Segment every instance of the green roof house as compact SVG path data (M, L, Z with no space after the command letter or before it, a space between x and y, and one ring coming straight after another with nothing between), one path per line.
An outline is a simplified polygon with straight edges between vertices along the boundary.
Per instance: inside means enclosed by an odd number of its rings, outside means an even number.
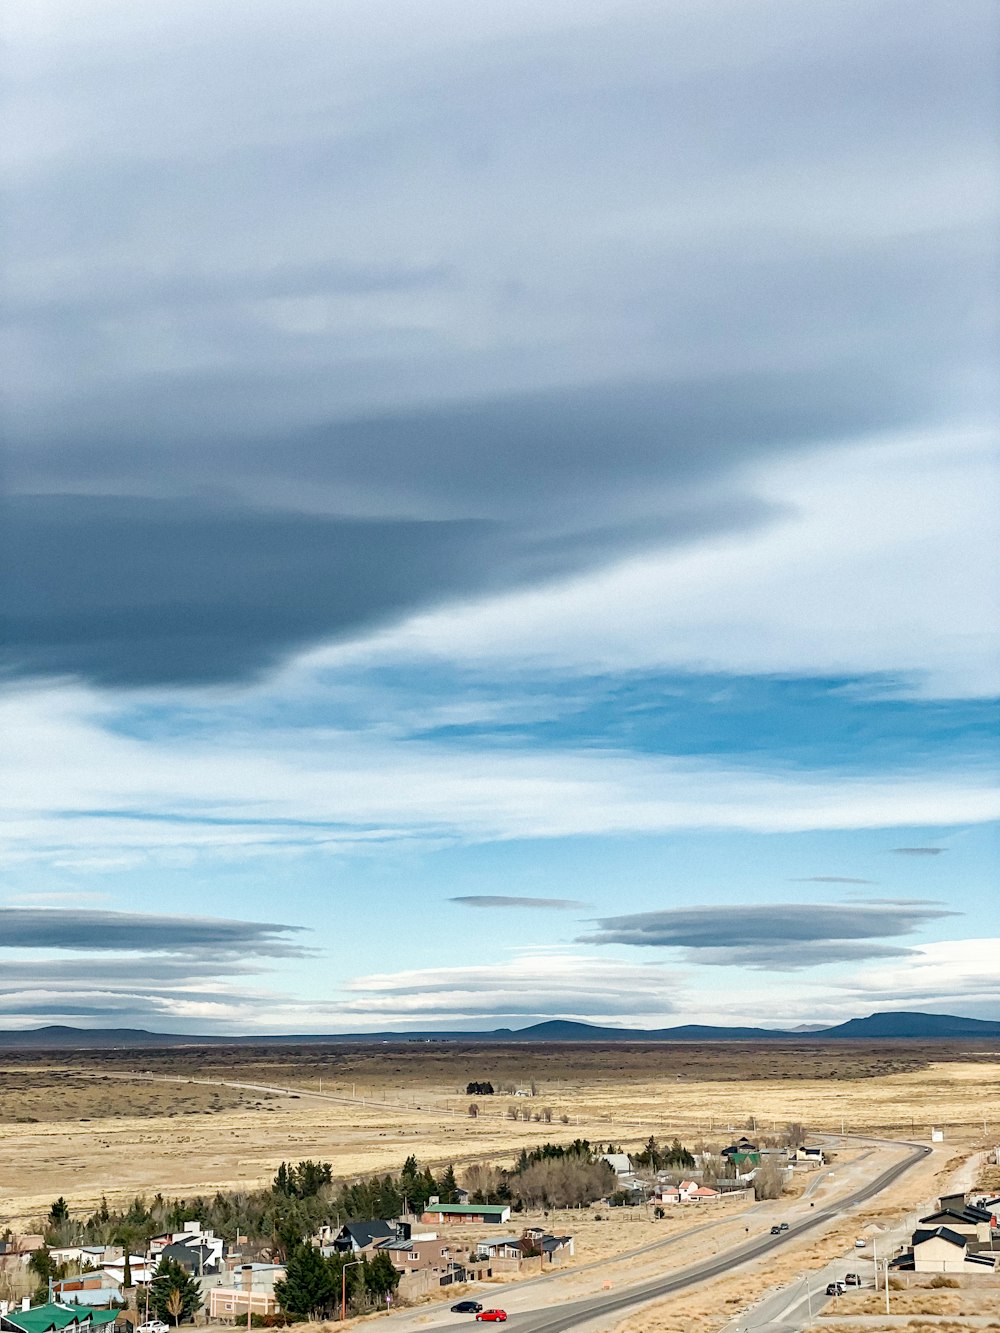
M61 1333L65 1330L69 1333L87 1333L113 1324L117 1314L117 1310L99 1310L84 1306L70 1306L52 1302L27 1309L13 1309L0 1316L0 1329L12 1333Z

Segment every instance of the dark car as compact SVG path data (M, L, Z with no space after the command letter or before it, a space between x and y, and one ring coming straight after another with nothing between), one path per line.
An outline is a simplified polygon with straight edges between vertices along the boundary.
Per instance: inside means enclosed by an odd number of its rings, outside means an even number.
M844 1284L849 1287L862 1287L862 1279L859 1273L850 1272L844 1275Z
M838 1296L844 1294L846 1288L843 1282L836 1281L828 1284L826 1288L826 1296Z
M451 1312L462 1314L478 1314L483 1310L483 1306L479 1303L473 1300L464 1300L459 1302L451 1307Z
M781 1232L781 1227L775 1223L770 1229L770 1235L779 1235Z
M508 1319L505 1311L501 1309L487 1309L476 1314L476 1321L504 1322Z

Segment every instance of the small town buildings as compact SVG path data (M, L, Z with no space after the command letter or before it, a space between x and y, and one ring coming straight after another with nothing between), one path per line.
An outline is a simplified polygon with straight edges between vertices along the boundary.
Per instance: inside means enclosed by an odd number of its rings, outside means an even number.
M815 1165L820 1166L826 1163L822 1147L802 1145L797 1148L791 1156L791 1160L797 1165Z
M225 1244L222 1238L215 1235L213 1230L204 1228L198 1220L184 1222L182 1230L172 1233L164 1233L150 1239L149 1252L151 1256L158 1259L163 1252L170 1249L171 1253L169 1257L178 1257L172 1247L182 1246L197 1253L199 1249L206 1252L200 1259L205 1271L214 1270L221 1265L225 1251Z
M86 1305L106 1309L122 1300L121 1285L103 1274L94 1272L80 1276L54 1281L52 1285L53 1301L66 1305Z
M133 1286L144 1285L150 1281L156 1270L157 1263L140 1255L129 1255L130 1281ZM108 1261L97 1271L109 1281L122 1288L125 1282L125 1258L121 1257Z
M106 1262L123 1257L121 1246L103 1245L79 1245L81 1246L55 1247L50 1249L50 1256L56 1265L67 1264L79 1264L83 1270L103 1267Z
M721 1196L721 1192L711 1187L699 1184L691 1178L676 1185L664 1184L656 1186L653 1196L653 1201L656 1205L717 1201Z
M602 1160L608 1163L618 1177L631 1176L634 1171L633 1163L627 1154L621 1153L605 1153L600 1156L598 1160Z
M396 1239L399 1233L395 1223L381 1219L349 1222L344 1225L333 1241L332 1245L323 1247L324 1252L349 1253L356 1257L372 1254L380 1242Z
M935 1212L919 1219L920 1227L925 1229L946 1228L960 1235L969 1243L977 1242L987 1246L991 1240L991 1214L977 1208L966 1206L960 1209L954 1208L940 1208Z
M426 1204L421 1220L428 1224L468 1223L502 1225L510 1219L510 1205L468 1204Z
M88 1333L92 1330L103 1329L114 1322L117 1312L113 1310L101 1310L86 1306L50 1302L40 1306L15 1309L0 1314L0 1329L5 1333L62 1333L63 1329L70 1333Z
M278 1314L278 1303L274 1293L275 1282L284 1279L286 1271L282 1265L250 1263L234 1269L229 1283L212 1287L208 1293L208 1311L211 1318L235 1322L245 1322L248 1315L266 1317Z
M966 1238L945 1226L931 1229L917 1229L912 1236L912 1271L919 1273L965 1273L994 1271L994 1260L987 1254L969 1254Z
M177 1263L189 1273L195 1276L214 1275L222 1271L222 1252L221 1241L218 1247L198 1241L178 1241L165 1246L160 1252L157 1260L170 1260Z
M477 1241L475 1251L478 1257L489 1259L500 1258L513 1258L517 1259L521 1258L520 1238L516 1236L501 1236Z

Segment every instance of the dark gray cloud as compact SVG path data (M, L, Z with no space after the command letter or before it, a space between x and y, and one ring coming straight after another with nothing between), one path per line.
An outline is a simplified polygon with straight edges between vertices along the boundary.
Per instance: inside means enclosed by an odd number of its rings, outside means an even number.
M255 951L273 956L300 956L305 950L289 938L303 928L273 923L205 918L192 918L98 910L0 907L0 948L14 948L118 951L177 954L190 952L221 958L251 954Z
M452 897L450 901L476 908L527 908L569 910L583 909L587 905L580 901L562 898L526 897L499 895L468 895Z
M906 900L897 902L834 904L738 904L661 910L599 919L597 931L582 937L580 942L683 949L690 960L715 965L736 965L773 970L791 970L833 962L905 955L909 950L882 942L888 938L910 934L929 922L957 914L936 904Z
M944 853L947 849L942 847L926 846L921 847L900 847L892 849L895 854L914 856L936 856Z
M304 643L351 634L445 598L531 583L591 567L639 547L684 542L765 523L778 512L755 496L745 468L764 455L976 415L973 386L993 380L983 295L995 230L977 200L996 160L990 109L992 6L813 0L807 32L789 0L703 10L593 0L540 13L430 3L416 28L400 7L378 0L289 10L269 0L237 15L178 0L169 29L108 10L34 41L31 0L13 0L6 111L14 155L5 231L6 535L0 608L8 671L77 673L110 684L243 678Z

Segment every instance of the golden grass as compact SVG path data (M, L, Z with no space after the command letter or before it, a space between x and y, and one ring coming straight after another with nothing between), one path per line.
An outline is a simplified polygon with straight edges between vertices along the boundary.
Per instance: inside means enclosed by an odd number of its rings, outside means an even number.
M429 1164L510 1159L522 1146L577 1137L635 1147L649 1135L721 1144L749 1123L769 1132L795 1120L810 1127L927 1135L930 1125L945 1125L948 1142L969 1132L1000 1100L1000 1057L995 1053L944 1059L940 1048L787 1048L663 1046L455 1048L414 1043L402 1047L73 1053L48 1062L37 1054L3 1057L0 1092L6 1115L24 1115L28 1104L42 1111L35 1123L0 1123L0 1227L31 1221L62 1193L77 1214L93 1208L104 1193L113 1204L142 1192L187 1196L222 1189L254 1188L268 1181L280 1159L323 1158L343 1177L395 1170L410 1151ZM534 1077L541 1090L537 1099L476 1098L484 1113L470 1120L463 1083L474 1078L505 1079L524 1084ZM268 1097L218 1086L224 1079L298 1089L299 1097ZM506 1119L505 1107L553 1108L554 1123ZM320 1083L341 1101L315 1099ZM136 1079L142 1069L161 1079ZM194 1074L214 1085L186 1081Z

